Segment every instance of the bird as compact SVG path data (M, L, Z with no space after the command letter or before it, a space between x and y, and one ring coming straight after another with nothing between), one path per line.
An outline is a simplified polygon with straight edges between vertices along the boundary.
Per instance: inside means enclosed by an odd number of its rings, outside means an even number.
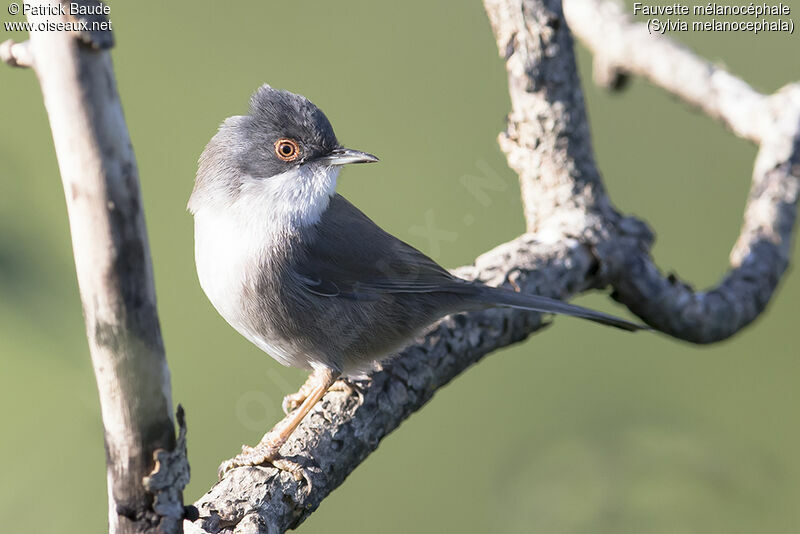
M647 328L620 318L553 299L461 279L412 246L385 231L335 190L342 166L378 162L377 156L341 146L326 115L306 97L264 84L251 96L248 114L226 118L201 154L188 208L194 218L195 262L200 285L217 312L240 334L283 365L310 370L308 379L298 392L284 398L283 407L287 415L253 447L243 446L241 453L220 465L219 476L233 468L269 464L296 474L300 467L280 456L279 450L302 420L339 378L365 372L375 363L395 354L435 321L454 313L502 306L572 316L631 331Z

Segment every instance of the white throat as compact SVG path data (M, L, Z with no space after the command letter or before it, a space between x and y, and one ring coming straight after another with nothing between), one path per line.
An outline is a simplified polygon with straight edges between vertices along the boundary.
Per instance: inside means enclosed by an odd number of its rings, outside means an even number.
M234 217L241 219L244 224L251 224L263 231L269 227L270 234L289 232L317 223L328 205L331 197L335 192L340 167L319 166L311 165L298 168L266 179L247 176L243 177L240 189L235 200L224 211Z

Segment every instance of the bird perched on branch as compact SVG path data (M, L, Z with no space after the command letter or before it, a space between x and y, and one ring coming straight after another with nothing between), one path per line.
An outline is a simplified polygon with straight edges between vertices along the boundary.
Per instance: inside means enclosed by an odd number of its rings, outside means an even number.
M430 324L451 313L501 306L574 316L631 331L643 327L609 315L540 296L524 294L457 278L424 254L383 230L335 190L340 169L346 164L378 162L377 156L341 146L325 114L306 98L264 85L253 94L248 115L226 118L201 155L195 185L188 206L194 216L196 265L200 284L215 308L238 332L282 364L311 370L309 378L297 393L283 400L287 416L256 444L220 466L220 476L230 468L268 463L296 472L297 467L279 456L279 450L307 413L340 376L360 372L404 346Z

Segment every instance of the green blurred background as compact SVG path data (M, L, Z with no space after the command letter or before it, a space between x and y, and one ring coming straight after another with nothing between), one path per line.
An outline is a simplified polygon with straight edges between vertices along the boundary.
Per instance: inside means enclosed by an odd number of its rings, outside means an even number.
M213 483L218 463L257 438L281 416L280 399L301 384L303 372L281 367L239 336L211 308L197 282L193 262L192 221L185 209L200 152L224 117L245 112L250 93L263 82L307 95L328 114L342 143L380 155L380 165L346 169L339 189L384 227L452 267L469 262L480 253L517 235L524 228L516 180L494 141L509 109L505 72L479 1L208 2L138 0L109 4L118 44L113 54L122 98L139 165L163 327L175 399L187 409L192 481L185 494L191 502ZM800 532L800 419L797 411L800 361L792 332L797 325L800 276L790 271L765 315L734 339L702 349L658 335L628 335L567 318L525 343L492 355L435 396L432 402L395 432L301 527L306 532L464 532L621 533ZM101 532L106 526L106 494L100 414L83 328L61 186L38 85L32 72L0 67L0 459L0 513L21 528L34 516L40 532ZM613 200L622 210L646 218L659 235L654 254L664 270L675 271L701 288L722 276L739 224L756 149L657 89L636 80L622 96L608 95L590 85L590 55L578 48L597 156ZM707 58L722 63L760 90L770 92L800 77L800 50L795 35L678 34ZM480 203L458 180L468 174L496 179L489 206ZM604 295L590 295L578 302L625 314ZM4 6L0 20L11 20Z

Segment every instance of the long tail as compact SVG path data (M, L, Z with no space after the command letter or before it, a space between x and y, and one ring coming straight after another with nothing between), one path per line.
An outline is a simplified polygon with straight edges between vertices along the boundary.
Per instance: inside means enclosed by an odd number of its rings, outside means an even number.
M470 297L471 300L488 305L503 306L547 313L559 314L581 318L629 331L652 330L647 326L635 323L607 314L542 296L518 293L507 289L487 286L478 286L479 288L476 294Z

